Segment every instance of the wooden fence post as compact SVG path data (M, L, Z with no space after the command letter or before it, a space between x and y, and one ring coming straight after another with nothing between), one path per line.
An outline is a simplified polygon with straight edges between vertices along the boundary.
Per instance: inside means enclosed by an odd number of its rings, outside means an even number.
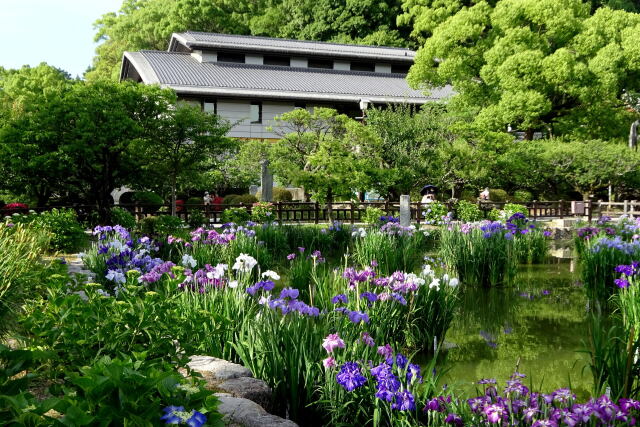
M535 221L537 218L537 209L536 205L537 201L535 200L534 199L532 203L533 215Z
M592 212L593 202L590 200L588 200L585 204L588 208L588 222L591 223L592 221Z
M422 216L421 207L421 202L417 202L417 207L416 211L417 215L417 224L420 225L421 223L421 214Z
M637 202L636 200L632 200L630 206L631 215L634 215L635 213L635 206Z
M316 200L315 205L315 221L314 219L315 224L318 224L319 222L320 211L319 208L319 204Z
M623 209L623 213L626 215L628 212L628 200L624 200Z
M559 203L559 213L560 219L563 219L564 217L564 209L563 204L564 206L563 200L560 200Z
M387 200L385 200L385 212L386 216L390 216L389 205L389 201Z
M281 225L282 223L282 203L283 202L279 201L277 203L277 215L278 221Z
M350 206L351 224L354 224L355 222L355 210L353 201L350 201Z

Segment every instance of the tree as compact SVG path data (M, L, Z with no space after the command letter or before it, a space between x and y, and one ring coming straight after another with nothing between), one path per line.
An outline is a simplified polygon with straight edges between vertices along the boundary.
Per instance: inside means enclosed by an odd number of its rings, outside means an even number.
M269 155L270 163L277 176L302 187L331 204L336 194L352 194L354 190L370 188L374 180L380 160L378 154L380 150L379 140L370 128L331 109L316 107L312 113L304 109L294 110L275 119L284 125L277 129L284 134L282 139L273 143Z
M254 10L261 9L266 0L238 0L234 1L222 0L124 0L119 13L106 13L93 24L97 30L95 41L102 42L97 48L93 66L86 76L88 80L105 79L118 80L123 51L136 50L147 49L166 50L171 34L188 30L243 34L249 34L248 21Z
M139 148L143 154L143 161L146 167L154 177L164 176L169 178L169 183L171 191L171 214L176 215L176 188L178 179L203 170L206 163L212 158L225 152L230 146L230 142L225 136L230 126L216 115L203 112L199 108L180 104L177 108L171 109L158 117L151 129L151 137L140 140Z
M591 194L610 185L615 186L622 184L630 178L640 166L640 154L623 144L601 141L569 142L550 141L544 143L543 160L551 167L554 174L561 181L569 183L574 190L582 194L584 200L588 200Z
M465 7L434 27L432 35L418 52L415 63L408 77L413 86L427 89L451 83L456 92L449 105L452 110L470 109L477 113L474 124L486 130L505 131L509 127L524 130L526 139L532 139L535 131L542 132L548 136L571 135L580 139L599 138L618 138L627 135L633 116L627 109L622 99L624 91L637 91L640 81L640 15L602 6L590 17L590 6L579 0L502 0L494 6L482 0L469 7Z
M43 63L33 68L26 66L19 70L5 70L0 77L0 167L0 175L4 177L0 182L0 189L10 191L14 194L34 200L40 206L44 205L53 194L62 194L72 186L68 170L73 168L69 158L60 148L62 144L62 137L68 125L60 118L64 110L62 98L74 83L66 73Z
M400 11L399 1L395 0L281 0L275 1L260 14L251 18L250 27L252 34L307 40L331 41L341 43L350 43L395 46L407 46L407 32L397 27L395 17Z
M381 138L381 149L379 155L381 159L381 180L373 186L379 193L387 196L392 199L398 200L401 194L408 194L428 183L436 183L443 174L442 166L436 153L443 144L453 141L455 135L447 129L449 118L446 113L444 105L434 103L423 106L420 111L416 111L415 107L404 105L388 106L382 109L377 108L371 109L367 112L367 125Z

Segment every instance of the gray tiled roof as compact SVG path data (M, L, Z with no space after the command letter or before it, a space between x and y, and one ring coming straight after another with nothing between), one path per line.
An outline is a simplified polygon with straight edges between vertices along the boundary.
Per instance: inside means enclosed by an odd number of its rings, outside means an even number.
M409 87L403 75L395 74L345 71L211 62L201 63L190 55L185 53L153 51L140 52L126 52L125 57L136 69L145 83L151 84L156 83L172 88L180 93L197 93L202 94L275 98L345 101L357 101L363 98L369 99L373 102L398 102L423 103L429 100L439 99L452 95L449 87L434 89L429 96Z
M169 49L173 51L174 44L178 42L192 49L200 47L267 51L291 54L320 55L328 55L334 57L346 57L368 59L378 59L394 61L412 62L415 56L415 52L405 48L386 47L359 45L354 45L309 41L250 36L195 32L190 31L183 33L173 33Z

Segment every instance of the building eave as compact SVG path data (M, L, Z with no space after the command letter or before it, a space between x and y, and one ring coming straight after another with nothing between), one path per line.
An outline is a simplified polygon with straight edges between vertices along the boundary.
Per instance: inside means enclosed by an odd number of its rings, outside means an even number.
M318 101L327 102L352 102L357 103L362 99L368 99L370 102L378 104L396 103L401 104L415 104L420 105L438 99L426 97L422 98L410 97L399 97L360 95L356 94L322 93L287 91L254 90L229 88L203 87L168 85L164 84L162 87L173 89L178 95L193 95L217 97L235 97L269 99L298 100Z

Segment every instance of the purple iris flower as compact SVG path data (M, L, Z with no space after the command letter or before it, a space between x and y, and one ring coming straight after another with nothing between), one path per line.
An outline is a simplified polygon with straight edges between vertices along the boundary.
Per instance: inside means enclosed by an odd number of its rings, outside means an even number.
M331 299L332 304L337 304L341 303L346 304L348 303L348 299L346 295L344 294L338 294Z
M368 380L362 375L360 367L358 362L345 362L340 368L340 370L336 376L336 381L346 390L350 392L364 385Z
M415 400L413 394L407 390L402 390L404 391L397 392L395 396L395 400L393 404L392 402L391 408L395 410L408 411L415 410Z

